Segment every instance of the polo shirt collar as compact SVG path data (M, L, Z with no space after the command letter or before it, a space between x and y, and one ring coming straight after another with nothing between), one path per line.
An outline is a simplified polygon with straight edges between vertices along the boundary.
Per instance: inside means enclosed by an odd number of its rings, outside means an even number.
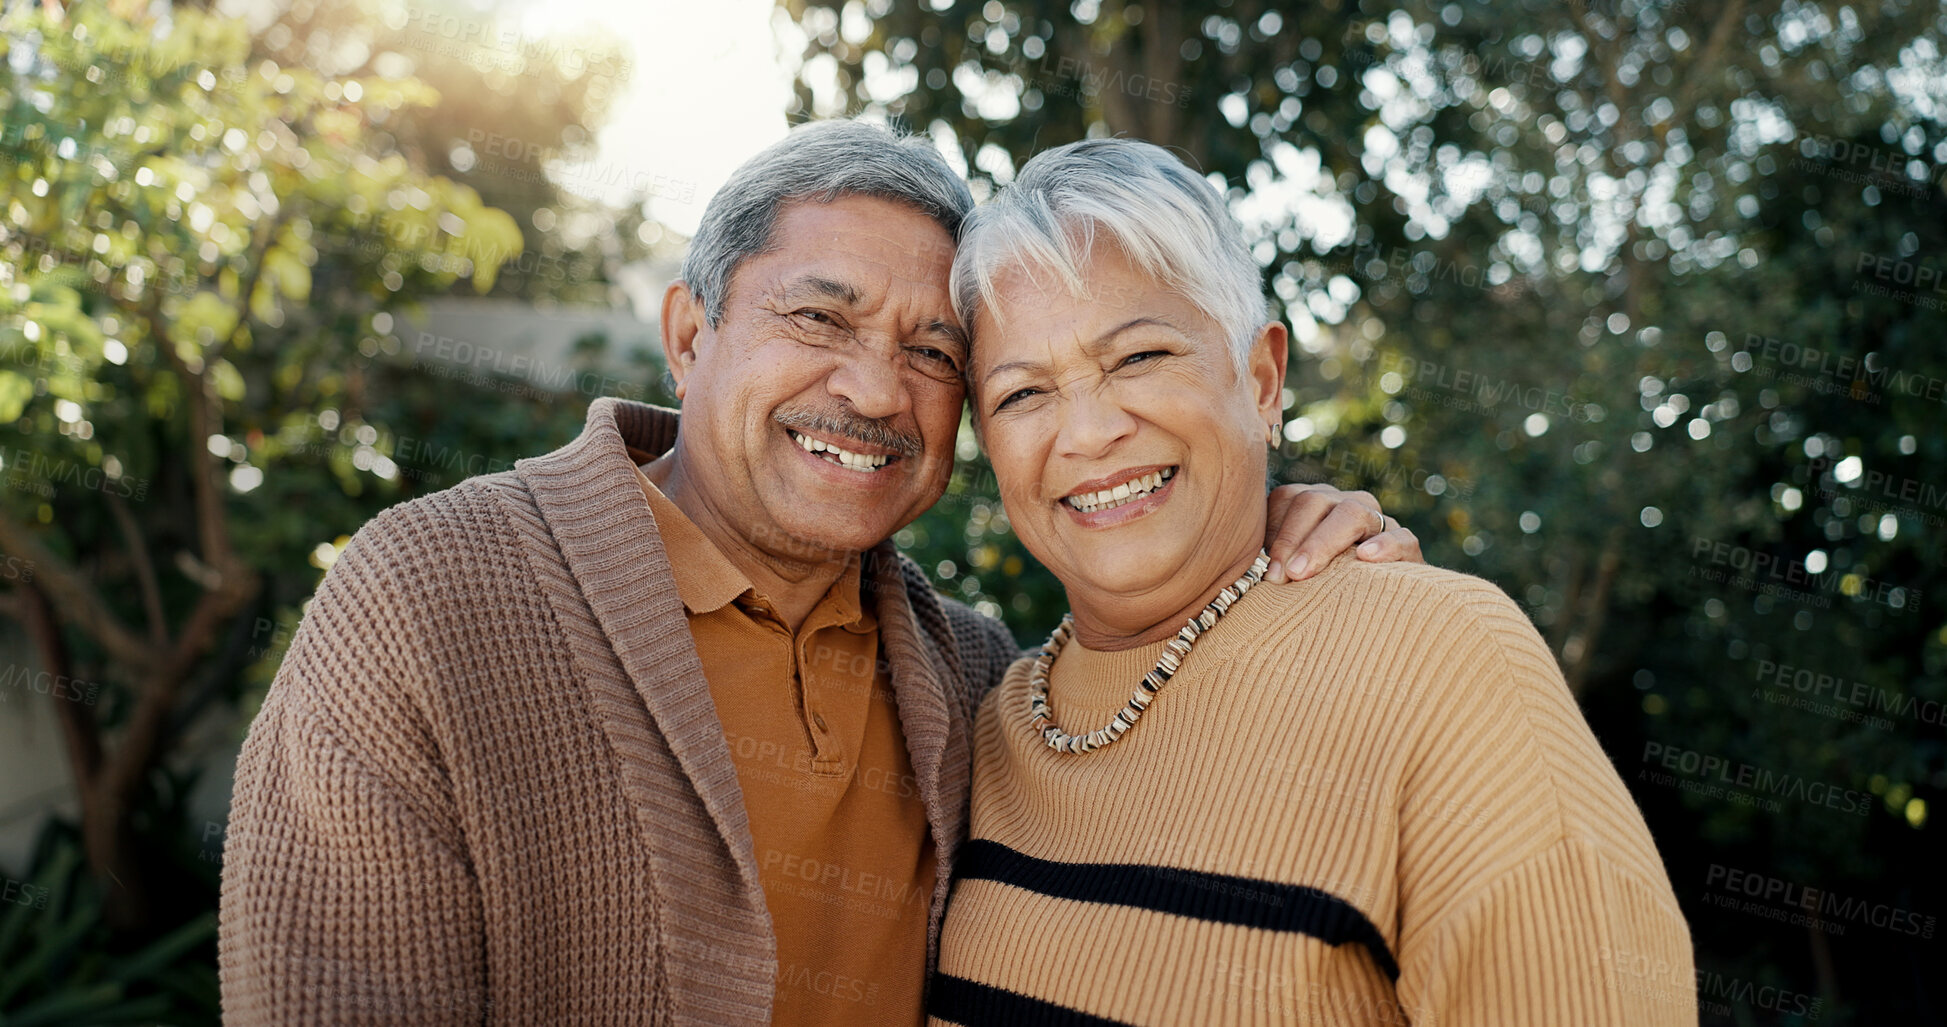
M755 597L754 589L747 578L676 504L657 488L638 465L635 473L670 559L674 583L685 608L693 615L713 613L746 594ZM812 615L826 612L827 622L856 633L876 629L877 619L862 607L860 562L854 558L833 585ZM631 457L647 459L647 454L632 450Z

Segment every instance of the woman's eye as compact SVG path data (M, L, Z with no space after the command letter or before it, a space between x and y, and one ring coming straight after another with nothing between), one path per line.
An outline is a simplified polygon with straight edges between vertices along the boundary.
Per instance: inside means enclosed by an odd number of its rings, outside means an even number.
M1145 351L1133 354L1123 359L1117 367L1120 367L1142 362L1158 357L1169 355L1167 351L1155 350L1157 351Z
M1038 394L1039 390L1031 388L1023 388L1006 395L995 407L996 412L1005 409L1018 401Z

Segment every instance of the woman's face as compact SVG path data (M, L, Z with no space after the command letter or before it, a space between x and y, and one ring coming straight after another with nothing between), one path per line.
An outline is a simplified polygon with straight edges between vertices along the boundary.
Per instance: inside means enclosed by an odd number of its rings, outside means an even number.
M1091 296L1078 299L1048 273L1039 282L1016 268L997 277L998 302L975 319L970 396L1010 521L1030 550L1064 582L1079 619L1090 606L1108 626L1143 630L1193 601L1243 556L1254 554L1263 540L1266 449L1270 426L1278 422L1287 343L1282 325L1266 325L1257 335L1245 368L1237 367L1217 322L1131 265L1113 242L1098 237L1093 254L1081 269Z

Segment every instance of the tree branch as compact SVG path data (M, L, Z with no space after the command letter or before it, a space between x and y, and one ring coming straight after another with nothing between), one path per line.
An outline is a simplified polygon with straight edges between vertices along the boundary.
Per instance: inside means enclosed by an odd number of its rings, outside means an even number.
M152 644L159 648L168 646L168 626L162 606L155 570L139 526L128 510L125 502L119 494L104 489L104 494L124 539L137 579L149 628L149 636Z
M1719 65L1722 55L1743 15L1744 0L1731 0L1722 10L1703 49L1691 63L1681 100L1676 105L1675 113L1670 120L1670 124L1682 124L1687 122L1698 92L1710 71Z
M56 696L53 700L77 790L84 805L92 801L91 791L100 771L103 756L99 725L92 713L93 708L75 698ZM57 679L73 679L71 659L59 625L43 591L30 585L19 596L24 615L23 620L39 654L43 671Z
M93 586L74 568L35 538L31 532L9 518L0 518L0 548L32 563L36 589L43 593L60 616L78 627L106 649L113 658L127 666L139 668L153 665L158 652L120 621Z

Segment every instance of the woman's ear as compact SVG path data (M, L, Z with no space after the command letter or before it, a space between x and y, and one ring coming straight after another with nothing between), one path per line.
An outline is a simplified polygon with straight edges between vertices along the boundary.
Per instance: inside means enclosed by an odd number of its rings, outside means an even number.
M681 280L672 282L667 288L661 310L661 339L666 365L674 383L673 393L680 402L686 391L686 381L695 367L699 338L708 327L703 301Z
M1288 331L1282 323L1274 321L1262 326L1253 340L1246 364L1246 371L1251 380L1260 418L1275 433L1282 420L1284 386L1289 354Z

